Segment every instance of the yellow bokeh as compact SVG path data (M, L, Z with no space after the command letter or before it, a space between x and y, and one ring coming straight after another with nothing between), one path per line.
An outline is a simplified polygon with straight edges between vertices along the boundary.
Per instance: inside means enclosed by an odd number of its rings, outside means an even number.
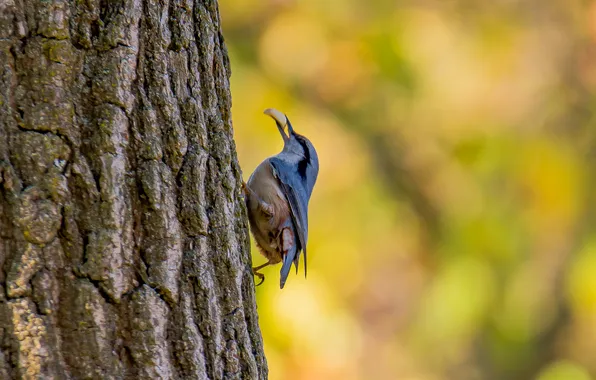
M279 81L303 80L315 74L323 64L327 57L327 47L323 29L316 19L308 15L297 12L289 12L277 15L268 25L261 38L259 46L260 57L264 70L272 75L276 75Z
M553 364L540 373L536 380L591 380L589 373L582 368L570 362L565 361L561 361Z
M271 379L433 379L585 380L596 377L596 207L596 131L593 114L596 83L596 1L556 0L549 2L490 2L463 0L445 2L245 0L220 0L220 11L232 68L233 123L237 149L245 180L263 159L279 152L284 144L273 122L262 114L265 108L276 107L288 115L296 131L307 136L318 150L321 171L309 207L308 278L292 273L283 291L278 288L279 265L263 269L268 280L256 290L259 314ZM256 266L266 261L253 246L253 261Z
M571 306L575 309L577 313L583 316L586 315L596 317L596 276L594 275L596 272L596 241L592 240L582 248L572 263L567 280L568 291L570 296Z

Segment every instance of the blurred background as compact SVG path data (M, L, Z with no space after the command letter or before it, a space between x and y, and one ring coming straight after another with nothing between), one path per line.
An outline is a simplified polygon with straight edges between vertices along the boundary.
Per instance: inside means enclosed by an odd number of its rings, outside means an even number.
M403 1L375 0L220 0L220 12L232 66L233 119L238 153L246 180L261 160L280 151L283 143L273 122L261 113L270 106L286 112L297 131L307 136L318 149L321 168L310 206L308 279L292 273L284 290L279 291L279 266L264 269L267 280L257 290L260 319L271 379L499 379L577 380L596 379L596 121L594 117L596 80L596 2L575 0L447 0ZM254 266L266 262L253 246Z

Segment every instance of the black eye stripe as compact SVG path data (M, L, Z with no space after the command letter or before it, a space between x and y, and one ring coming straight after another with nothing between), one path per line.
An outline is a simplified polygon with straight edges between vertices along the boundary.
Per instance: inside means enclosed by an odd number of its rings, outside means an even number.
M300 144L303 149L304 154L304 158L298 162L298 172L299 174L302 178L304 181L306 178L306 171L307 167L310 162L311 159L309 150L306 142L302 136L295 134L297 140Z

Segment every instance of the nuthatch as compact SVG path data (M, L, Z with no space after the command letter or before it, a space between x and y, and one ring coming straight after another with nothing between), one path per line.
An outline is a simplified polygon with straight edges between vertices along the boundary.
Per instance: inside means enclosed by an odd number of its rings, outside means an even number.
M280 288L283 288L293 262L297 273L301 250L304 252L305 277L307 269L307 258L306 249L308 233L308 203L318 175L319 165L316 150L307 138L295 132L288 118L278 110L268 109L263 112L273 118L284 141L284 146L282 152L266 159L257 167L250 177L247 184L243 184L250 225L257 246L263 255L268 259L267 263L253 268L253 272L260 280L259 286L264 280L264 275L257 271L267 266L283 262L280 274Z

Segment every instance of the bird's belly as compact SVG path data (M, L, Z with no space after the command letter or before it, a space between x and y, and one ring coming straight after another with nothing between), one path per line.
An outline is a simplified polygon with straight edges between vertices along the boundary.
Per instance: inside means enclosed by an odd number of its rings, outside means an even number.
M257 198L249 198L247 206L254 209L249 214L249 220L251 225L251 229L257 245L261 252L272 264L281 262L283 250L281 246L280 232L284 226L288 223L290 216L289 206L276 178L274 178L269 161L264 161L257 168L248 181L247 185ZM257 206L258 201L264 202L271 207L272 214L270 216L260 212Z
M277 236L279 233L276 228L272 229L268 223L259 222L250 218L251 230L255 239L256 244L262 254L268 259L271 264L281 262L282 258L281 251L281 247L279 247Z
M261 163L250 177L247 184L258 196L261 199L269 204L271 204L275 207L279 207L282 204L287 202L277 180L273 175L269 162L266 160Z

